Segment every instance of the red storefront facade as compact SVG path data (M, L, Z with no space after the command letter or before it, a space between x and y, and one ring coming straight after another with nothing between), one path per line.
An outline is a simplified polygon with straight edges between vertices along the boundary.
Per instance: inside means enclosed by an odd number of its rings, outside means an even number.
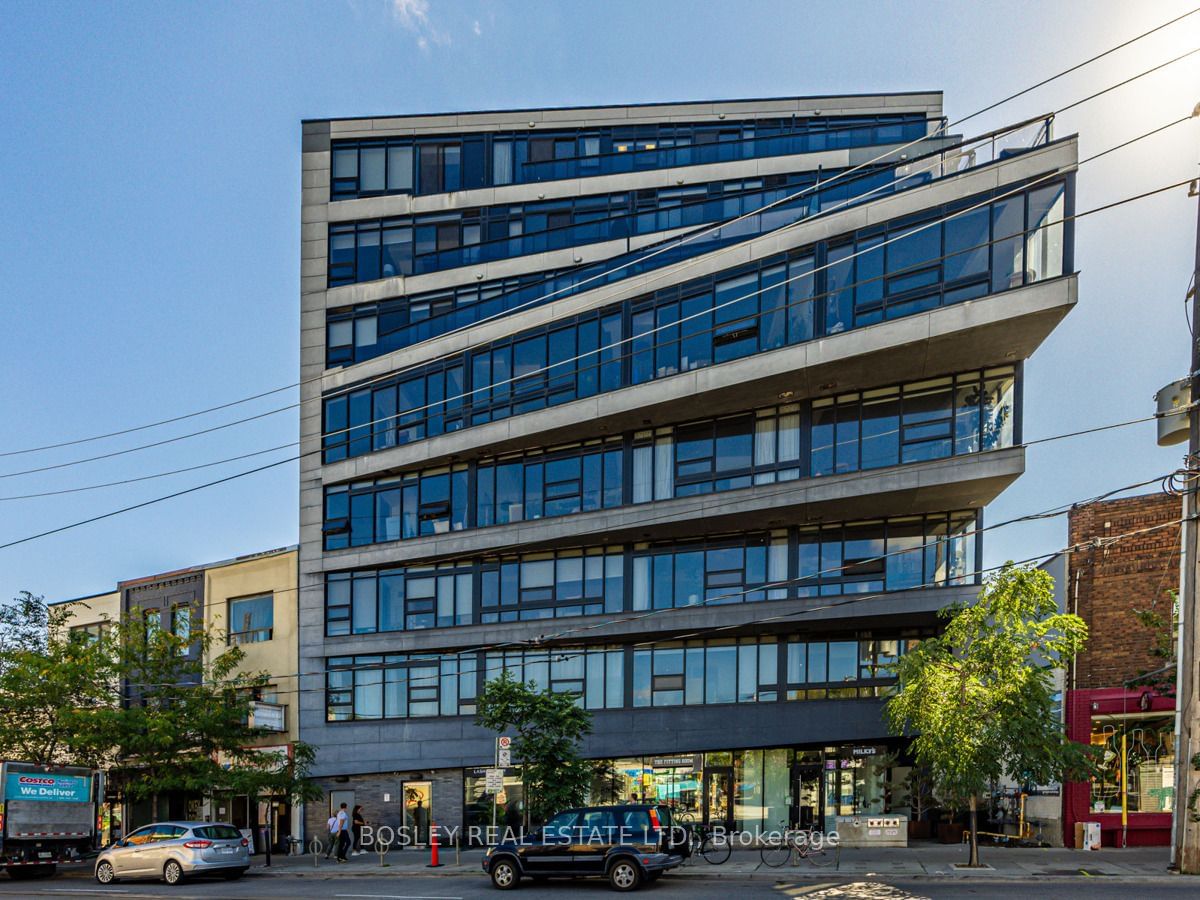
M1075 661L1065 683L1066 725L1070 739L1098 748L1101 758L1101 775L1089 783L1065 784L1063 792L1064 844L1074 847L1076 822L1100 822L1103 847L1169 846L1174 803L1175 701L1170 686L1173 674L1161 648L1170 641L1173 601L1170 590L1178 585L1180 558L1180 498L1160 493L1111 500L1077 507L1069 514L1069 543L1076 549L1068 555L1068 573L1062 588L1064 610L1079 614L1090 628L1086 649ZM1134 536L1109 543L1103 539L1132 532ZM1148 673L1159 673L1153 686L1142 677ZM1155 625L1148 625L1143 614L1154 613Z
M1067 729L1069 738L1101 749L1103 775L1092 782L1067 783L1063 790L1064 844L1073 847L1075 822L1100 822L1103 847L1169 846L1173 805L1174 741L1174 698L1145 688L1106 688L1069 691L1067 698ZM1121 741L1124 739L1125 765L1121 761ZM1121 809L1123 799L1126 810L1124 824Z

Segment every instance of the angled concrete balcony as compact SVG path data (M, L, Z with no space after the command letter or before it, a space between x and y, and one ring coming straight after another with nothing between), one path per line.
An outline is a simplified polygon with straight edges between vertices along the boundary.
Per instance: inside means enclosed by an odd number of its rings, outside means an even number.
M992 365L1008 364L1028 358L1077 303L1077 275L1066 276L783 348L609 392L323 466L322 482L330 484L449 461L461 461L508 451L595 437L769 405L784 397L792 401L937 376Z
M547 646L572 646L626 643L644 638L665 641L693 637L732 637L746 634L819 635L849 631L935 625L939 609L974 599L980 586L967 584L860 595L840 595L747 603L712 604L652 611L642 611L447 628L364 634L324 639L330 655L424 652L453 652L512 642L514 649L545 635ZM724 629L718 636L710 632L715 626Z
M466 530L396 542L324 552L317 568L305 568L306 573L425 562L504 552L636 542L782 527L789 525L884 517L931 511L980 508L992 500L1024 471L1024 448L1011 448L866 471L762 485L731 491L645 503L583 513Z

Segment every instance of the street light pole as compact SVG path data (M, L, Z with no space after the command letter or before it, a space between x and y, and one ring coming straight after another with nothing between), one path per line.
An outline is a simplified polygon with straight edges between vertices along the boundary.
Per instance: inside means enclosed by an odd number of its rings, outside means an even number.
M1190 476L1185 484L1183 506L1183 568L1180 601L1176 680L1177 725L1172 859L1181 873L1200 874L1200 822L1194 821L1191 798L1200 788L1200 773L1192 763L1193 757L1200 755L1200 687L1197 683L1197 652L1200 647L1200 620L1198 616L1197 593L1200 559L1200 529L1196 520L1197 510L1196 484ZM1200 201L1198 201L1194 275L1191 302L1191 351L1189 376L1191 381L1188 457L1185 467L1189 474L1196 470L1200 455L1200 366L1200 301ZM1192 182L1189 197L1200 198L1200 178ZM1192 116L1200 115L1199 103Z

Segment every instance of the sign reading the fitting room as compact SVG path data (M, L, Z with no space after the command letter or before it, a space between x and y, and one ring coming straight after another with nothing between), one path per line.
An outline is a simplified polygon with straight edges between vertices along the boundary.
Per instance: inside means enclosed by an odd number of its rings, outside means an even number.
M651 768L688 768L695 770L700 768L699 761L696 755L690 754L686 755L660 756L652 757L651 762Z
M88 802L91 798L91 779L83 776L8 772L5 783L4 796L6 801L22 800L64 802Z

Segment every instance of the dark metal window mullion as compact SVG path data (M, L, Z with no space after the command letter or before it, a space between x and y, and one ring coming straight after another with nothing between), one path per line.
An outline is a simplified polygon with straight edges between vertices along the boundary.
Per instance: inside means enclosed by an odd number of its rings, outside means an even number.
M799 418L799 426L800 430L799 439L800 458L798 462L801 479L807 479L812 477L812 441L813 403L812 399L806 399L800 403Z

